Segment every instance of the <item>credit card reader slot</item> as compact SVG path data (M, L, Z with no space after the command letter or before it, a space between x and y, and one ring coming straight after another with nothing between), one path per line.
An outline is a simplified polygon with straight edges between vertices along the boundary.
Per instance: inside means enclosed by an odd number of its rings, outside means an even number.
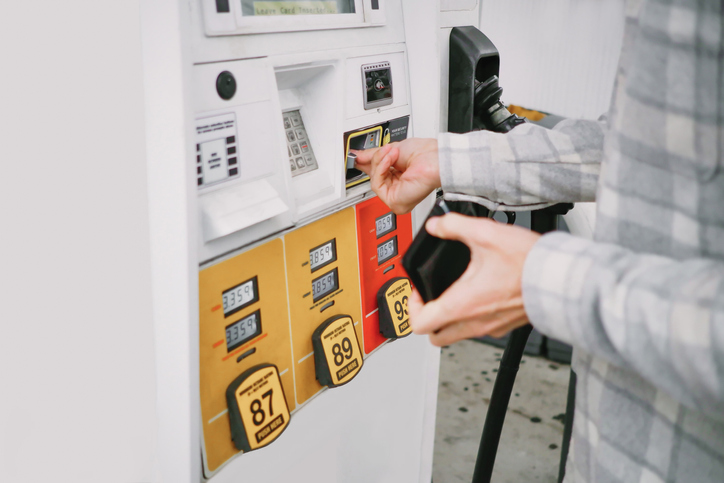
M360 132L350 133L347 139L346 156L345 184L347 188L354 186L370 179L365 173L355 168L354 163L357 156L349 150L362 150L381 147L383 138L383 130L382 126L375 126L375 127L358 131Z
M380 147L392 142L398 142L407 138L409 123L409 116L404 116L383 123L344 133L345 157L345 185L347 189L369 180L367 175L354 167L356 156L351 150L362 150Z

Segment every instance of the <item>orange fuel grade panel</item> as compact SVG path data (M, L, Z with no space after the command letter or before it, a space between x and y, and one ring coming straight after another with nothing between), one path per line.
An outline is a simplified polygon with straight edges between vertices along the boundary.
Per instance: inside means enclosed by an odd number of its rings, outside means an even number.
M396 277L408 277L400 261L412 242L412 229L411 214L395 215L379 198L376 197L355 206L358 229L359 263L360 268L364 334L364 350L367 355L387 340L380 332L377 298L378 291L388 281Z
M295 379L297 403L302 404L323 388L316 379L314 349L312 339L316 329L333 316L348 316L352 319L357 342L362 346L362 332L355 218L355 211L353 207L341 211L287 234L284 238L288 277L292 340L295 369Z
M276 365L290 413L295 407L291 349L284 260L284 246L281 239L277 239L200 271L199 276L199 288L200 388L205 472L207 477L239 452L232 441L227 393L227 389L241 374L258 364ZM265 444L277 436L276 432L265 440Z

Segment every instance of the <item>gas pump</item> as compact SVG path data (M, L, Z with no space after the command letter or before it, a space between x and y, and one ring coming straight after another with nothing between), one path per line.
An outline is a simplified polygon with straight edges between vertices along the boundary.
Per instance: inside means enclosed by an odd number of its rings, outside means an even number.
M190 2L191 90L195 153L187 168L195 178L192 208L197 215L198 325L201 478L213 480L284 481L301 477L305 481L417 481L431 469L431 453L399 449L420 447L433 433L434 409L427 406L436 393L437 355L424 338L412 337L405 307L412 288L400 261L411 242L419 214L397 216L372 193L368 177L354 168L354 150L380 146L417 134L418 112L420 125L437 123L412 96L413 73L427 67L410 60L407 20L436 15L434 8L422 14L414 2L357 0L305 1L198 0Z

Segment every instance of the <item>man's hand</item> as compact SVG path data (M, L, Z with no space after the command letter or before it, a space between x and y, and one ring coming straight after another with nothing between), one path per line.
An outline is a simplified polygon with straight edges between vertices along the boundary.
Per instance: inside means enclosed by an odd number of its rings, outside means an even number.
M392 143L380 148L357 151L356 167L369 175L371 179L371 187L381 200L397 214L408 213L433 190L441 186L439 171L437 139L428 139L411 138L398 143Z
M424 304L418 292L414 291L408 303L412 331L418 334L430 334L430 341L438 347L464 339L488 335L499 338L514 329L525 325L528 320L523 303L522 292L522 272L527 255L541 235L522 228L504 224L489 219L473 218L453 213L429 219L425 229L431 234L440 238L458 240L466 244L471 249L471 261L464 274L437 299Z

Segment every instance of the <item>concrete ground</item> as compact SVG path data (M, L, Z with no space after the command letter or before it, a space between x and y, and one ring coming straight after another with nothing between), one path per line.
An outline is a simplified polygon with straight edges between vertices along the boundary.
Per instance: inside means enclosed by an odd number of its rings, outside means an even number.
M492 483L513 483L530 482L555 483L557 478L570 367L538 357L524 356L508 410L492 479ZM481 433L502 350L476 341L463 341L442 349L433 468L433 483L471 482Z

